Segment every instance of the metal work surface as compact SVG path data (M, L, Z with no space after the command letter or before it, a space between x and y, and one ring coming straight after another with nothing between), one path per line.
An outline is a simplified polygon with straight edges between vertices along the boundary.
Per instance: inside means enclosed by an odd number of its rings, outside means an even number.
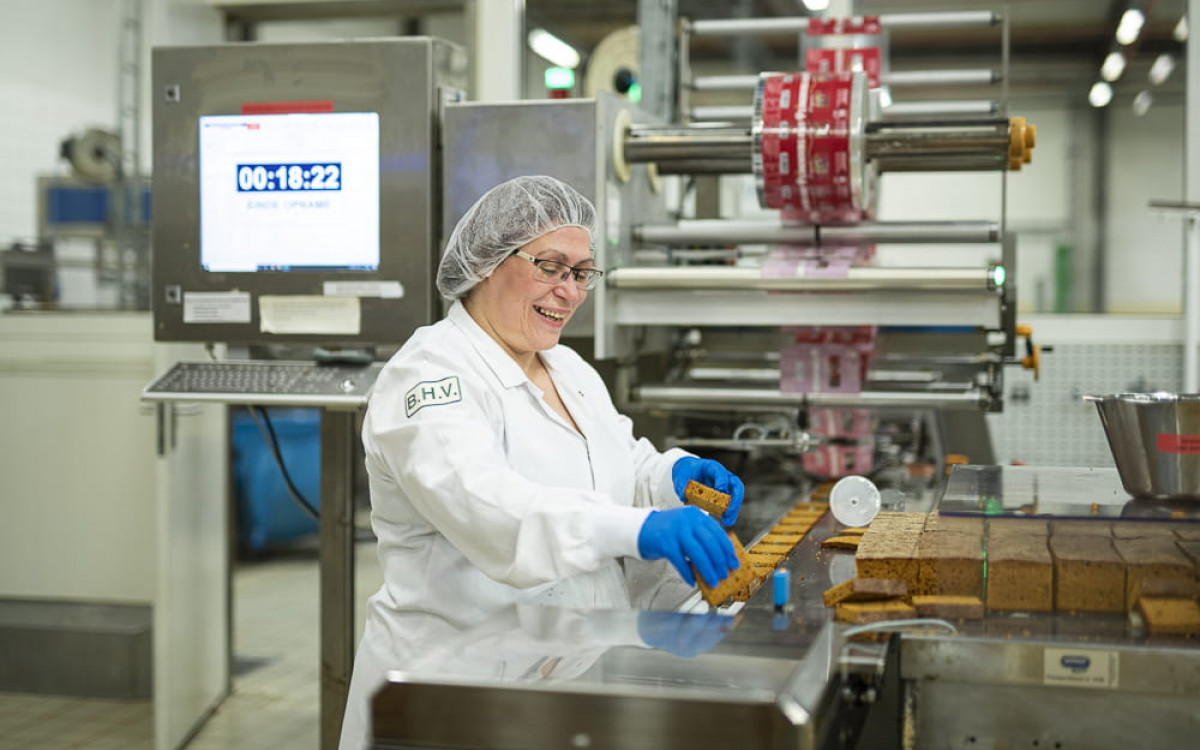
M908 626L892 641L849 641L821 598L826 589L855 575L855 553L820 548L840 526L826 513L781 565L790 571L789 605L777 612L770 581L747 601L712 610L695 593L675 612L585 612L532 608L505 611L419 662L393 673L374 701L376 747L490 747L494 748L859 747L904 747L1185 747L1200 720L1200 649L1188 639L1146 636L1135 616L992 614L981 620L954 623L957 632ZM956 467L945 494L994 498L1000 507L1018 506L1033 486L1052 488L1068 502L1120 486L1113 470L1040 469L1028 467ZM795 487L752 484L735 533L751 546L787 508L808 495ZM935 509L943 488L917 486L890 491L889 509L925 512ZM977 480L1004 474L1006 481Z
M507 609L412 668L392 673L373 703L375 747L559 748L564 747L628 748L700 747L811 748L830 746L831 738L858 734L842 725L856 708L839 702L836 631L826 620L809 620L752 609L734 616L637 611L586 612L532 607Z
M1052 518L1112 520L1116 518L1142 520L1169 520L1173 523L1200 523L1200 504L1184 501L1175 502L1131 497L1122 486L1116 468L1106 468L1011 466L981 466L967 465L954 467L940 498L938 508L941 513L957 515L986 514L990 517L1005 516L1020 518Z
M842 687L850 679L841 666L846 649L820 597L833 576L846 575L846 565L831 565L834 556L819 551L818 539L832 535L835 521L827 514L791 555L792 604L785 613L774 610L769 585L745 603L713 611L693 597L679 611L581 611L533 607L504 609L477 627L448 640L440 650L391 674L373 703L375 747L556 748L662 748L667 747L812 748L853 746L869 721L871 705L844 698ZM735 532L748 543L756 539L804 494L791 487L755 487ZM898 702L884 708L884 726L899 727ZM885 642L871 659L881 671L889 652ZM898 746L898 734L876 748Z

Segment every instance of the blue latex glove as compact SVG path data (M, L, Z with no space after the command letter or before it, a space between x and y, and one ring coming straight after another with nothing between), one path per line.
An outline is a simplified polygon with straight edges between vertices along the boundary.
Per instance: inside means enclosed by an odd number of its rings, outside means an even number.
M731 496L728 508L720 520L722 525L729 527L735 525L744 495L744 486L742 481L717 461L690 456L686 456L677 460L672 468L672 479L674 488L680 500L684 501L684 491L688 482L694 480L701 484Z
M694 506L651 512L638 534L638 552L646 560L668 559L688 585L696 584L691 568L693 564L701 577L709 586L716 586L740 565L735 550L726 533L712 517Z
M641 611L638 615L638 635L646 645L682 657L690 658L706 652L718 645L737 622L736 618L715 614L690 614L662 611Z

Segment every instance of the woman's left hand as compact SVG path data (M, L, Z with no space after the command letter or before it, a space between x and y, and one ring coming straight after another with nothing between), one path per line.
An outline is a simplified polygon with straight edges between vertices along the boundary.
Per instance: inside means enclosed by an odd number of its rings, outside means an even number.
M719 520L723 526L728 527L735 525L744 495L744 485L738 476L729 471L717 461L690 456L686 456L676 461L672 468L672 479L674 488L680 500L685 502L684 491L689 481L694 481L730 496L729 505Z

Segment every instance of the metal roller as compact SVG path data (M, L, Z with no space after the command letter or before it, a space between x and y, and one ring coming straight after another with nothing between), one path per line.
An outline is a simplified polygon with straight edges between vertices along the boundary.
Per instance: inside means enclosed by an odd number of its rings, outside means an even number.
M980 118L969 120L938 120L880 121L867 124L861 139L864 156L881 171L998 171L1011 168L1014 149L1024 158L1031 149L1028 132L1036 132L1019 118ZM624 139L624 158L631 163L656 163L661 174L740 174L752 171L756 152L756 139L751 126L721 122L666 126L638 125L630 129Z
M977 120L943 122L929 121L914 121L899 123L876 122L868 124L865 136L867 158L906 156L985 156L1007 157L1010 144L1012 124L1007 117Z
M868 124L864 136L866 156L872 158L896 156L977 155L997 155L1007 157L1012 123L1007 117L962 121L934 121L876 122ZM754 136L749 126L726 123L704 123L687 125L637 125L630 129L624 141L626 158L633 163L658 162L661 169L665 162L680 159L697 160L711 158L726 160L745 160L747 172L754 152Z
M964 244L989 243L997 241L1001 232L997 222L881 222L842 226L821 226L745 220L713 220L686 220L670 225L642 225L633 227L633 235L636 240L646 243L672 246L697 244L720 245L755 244L792 244L796 245L898 243L941 243Z
M896 87L914 87L956 85L989 85L999 82L1002 77L999 71L988 68L983 69L953 70L923 70L881 73L879 80L881 85ZM691 90L708 92L753 91L757 85L759 76L751 74L735 75L697 76L690 83ZM751 114L747 108L747 117Z
M850 267L844 277L763 277L761 269L752 267L688 266L669 267L633 267L613 269L607 275L608 287L618 289L755 290L759 291L830 292L900 291L912 292L936 291L987 292L995 289L1003 277L999 267L977 268L938 268Z
M632 388L633 399L642 405L651 408L700 408L707 407L727 409L733 406L900 408L941 409L983 409L989 405L991 398L987 391L975 388L959 393L929 393L917 391L900 391L892 392L864 391L856 393L802 393L756 388L689 387L659 384L645 384Z
M935 100L929 101L894 102L881 110L880 121L903 121L908 119L971 116L997 116L1001 111L1000 104L993 100ZM751 121L754 116L754 105L703 105L691 108L688 112L689 120L702 123L716 121Z
M742 162L742 172L749 172L753 151L753 138L748 127L721 123L711 124L658 126L637 125L631 128L624 141L625 158L632 163L657 162L660 168L674 160L702 160L706 159L735 160Z
M937 122L933 121L871 122L864 135L866 158L876 158L925 156L930 164L937 164L936 157L945 156L950 163L954 157L975 156L981 164L999 163L1007 167L1011 122L1005 118L982 120ZM713 159L731 167L738 162L742 172L749 172L754 152L754 136L748 127L721 123L706 125L636 126L625 136L625 158L631 162L657 162L660 170L677 161L700 162Z

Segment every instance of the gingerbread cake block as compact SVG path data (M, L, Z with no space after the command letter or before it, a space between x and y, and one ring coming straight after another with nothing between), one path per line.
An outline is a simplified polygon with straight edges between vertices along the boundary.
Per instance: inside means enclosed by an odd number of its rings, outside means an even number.
M1134 538L1114 539L1114 547L1124 562L1126 571L1126 605L1132 610L1142 595L1144 583L1149 579L1191 581L1194 577L1194 563L1176 546L1173 535L1168 537L1157 536Z
M1125 564L1110 538L1103 536L1054 534L1050 539L1050 549L1054 559L1055 573L1055 609L1060 612L1118 613L1126 611L1126 587Z
M986 588L986 607L989 612L1021 611L1049 613L1054 610L1054 565L1046 538L1038 535L1016 535L997 539L989 539L987 551Z
M975 535L955 532L927 531L920 536L918 547L918 559L919 579L916 595L954 595L982 597L984 560L981 538Z

